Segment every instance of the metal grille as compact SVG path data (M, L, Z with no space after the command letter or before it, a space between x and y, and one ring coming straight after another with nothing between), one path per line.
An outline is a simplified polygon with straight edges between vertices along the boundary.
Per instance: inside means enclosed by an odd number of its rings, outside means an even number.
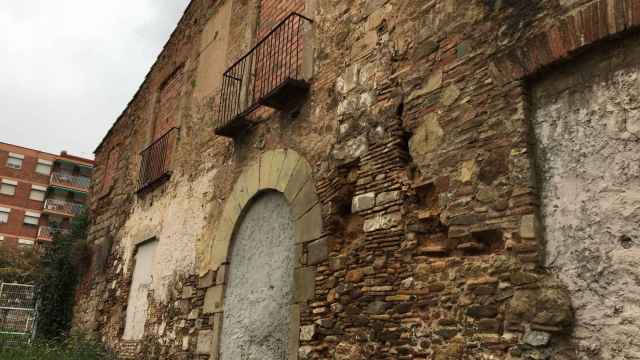
M2 283L0 286L0 346L28 343L32 340L35 332L36 310L36 299L34 286L28 285Z
M229 124L237 117L248 113L256 109L267 96L287 81L302 81L302 70L304 42L303 37L305 31L304 26L313 23L311 19L297 13L293 12L281 22L246 54L235 63L224 73L223 78L220 107L220 114L216 127L221 128Z
M91 183L91 179L87 177L81 176L74 176L74 175L62 172L57 172L52 174L51 178L51 182L55 187L55 185L65 187L78 189L86 191L90 188Z
M138 186L138 191L141 191L149 187L158 182L162 179L168 177L171 173L171 166L172 154L176 143L175 141L178 128L173 128L156 140L141 152L142 158Z

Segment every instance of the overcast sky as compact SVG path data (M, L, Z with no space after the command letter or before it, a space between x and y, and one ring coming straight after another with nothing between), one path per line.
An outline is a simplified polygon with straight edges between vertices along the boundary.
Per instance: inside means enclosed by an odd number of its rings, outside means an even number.
M132 97L175 27L189 0L0 0L0 141L57 153L64 149L75 155L93 157L93 151Z

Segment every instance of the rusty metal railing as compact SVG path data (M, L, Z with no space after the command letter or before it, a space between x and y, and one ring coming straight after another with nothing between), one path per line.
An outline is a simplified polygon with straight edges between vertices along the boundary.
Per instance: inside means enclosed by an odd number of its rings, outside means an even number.
M302 67L303 62L304 38L305 25L313 24L312 20L300 14L293 12L277 25L245 55L233 64L223 75L220 104L219 116L215 125L216 129L224 128L239 116L248 114L261 105L271 106L262 101L287 81L304 81Z
M62 172L54 172L51 177L51 185L74 189L86 192L89 190L91 183L91 179L87 177L80 176L76 176L68 173Z
M174 127L144 149L141 153L142 158L141 163L138 184L138 191L141 191L166 178L171 175L172 157L176 144L177 135L179 129Z
M44 206L44 211L52 212L62 214L69 216L76 216L83 212L86 205L74 203L62 200L56 199L46 199Z

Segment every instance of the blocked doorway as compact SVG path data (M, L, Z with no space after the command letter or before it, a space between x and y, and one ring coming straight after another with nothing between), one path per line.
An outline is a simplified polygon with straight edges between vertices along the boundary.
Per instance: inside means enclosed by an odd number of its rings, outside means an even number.
M290 308L294 299L294 280L295 242L294 223L291 209L284 195L275 191L268 191L259 194L249 203L232 239L224 303L225 307L222 329L220 353L222 360L279 360L287 358L287 349L291 312Z
M635 340L640 329L640 233L640 106L640 36L634 36L600 46L567 64L556 69L534 83L531 90L533 110L532 119L536 142L536 156L541 197L541 212L546 243L546 265L568 286L576 313L575 332L581 359L625 359L638 358L640 346Z

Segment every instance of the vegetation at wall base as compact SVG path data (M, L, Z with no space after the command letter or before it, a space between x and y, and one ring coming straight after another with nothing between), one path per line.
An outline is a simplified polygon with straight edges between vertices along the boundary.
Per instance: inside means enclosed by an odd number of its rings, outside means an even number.
M39 301L38 308L37 337L50 341L67 337L70 331L72 318L75 289L82 272L87 267L88 249L86 242L86 236L89 220L85 213L73 219L71 226L71 231L67 234L55 233L53 243L42 257L40 270L41 275L37 284Z
M13 346L0 343L0 360L116 360L115 356L107 351L98 343L86 340L80 337L72 337L62 342L51 342L37 341L31 345Z
M6 246L1 246L0 251L0 282L8 283L31 284L37 281L39 273L39 255L36 251L28 250L23 250Z

